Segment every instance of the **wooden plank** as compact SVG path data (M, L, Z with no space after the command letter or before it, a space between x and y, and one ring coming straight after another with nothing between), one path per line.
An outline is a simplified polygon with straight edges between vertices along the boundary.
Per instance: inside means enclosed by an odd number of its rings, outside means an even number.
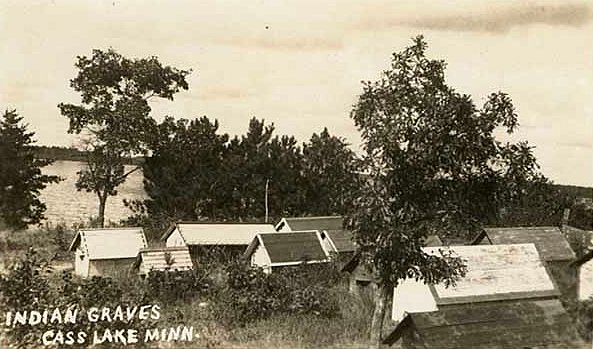
M554 317L564 315L565 311L558 299L547 299L543 300L527 300L513 301L470 303L459 305L441 306L439 311L433 312L412 314L416 325L420 328L450 325L455 324L490 321L502 318L531 316L533 314L538 314L542 312L550 317Z

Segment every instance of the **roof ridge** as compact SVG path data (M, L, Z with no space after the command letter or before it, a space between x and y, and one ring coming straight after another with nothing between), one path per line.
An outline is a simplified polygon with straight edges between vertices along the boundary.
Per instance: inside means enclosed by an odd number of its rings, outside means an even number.
M180 250L189 250L189 247L187 246L167 246L163 247L152 247L140 248L139 252L154 252L161 251Z
M143 230L143 228L141 227L110 227L106 228L88 228L78 229L78 231L86 231L84 232L93 231L104 231L123 230Z
M338 218L342 218L343 220L343 216L339 215L336 215L332 216L314 216L296 217L283 217L287 220L304 220L319 219Z
M268 225L275 226L271 223L267 223L247 222L203 222L183 221L178 221L174 223L177 224L183 224L204 225Z

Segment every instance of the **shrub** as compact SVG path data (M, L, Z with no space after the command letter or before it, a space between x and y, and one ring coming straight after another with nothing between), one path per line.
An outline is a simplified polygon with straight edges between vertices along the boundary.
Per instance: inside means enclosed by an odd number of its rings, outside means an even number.
M0 303L5 311L14 313L18 311L20 312L50 308L53 306L53 301L50 291L50 287L47 276L51 271L49 263L41 258L34 249L29 249L23 259L11 267L6 277L0 275ZM45 325L41 324L36 326L27 324L20 326L8 327L3 330L10 341L17 344L17 347L34 347L39 345L39 335L44 332Z
M222 320L223 324L229 326L244 326L246 323L264 318L275 312L280 311L286 305L289 294L287 287L287 283L283 280L281 275L272 274L266 275L261 268L252 268L244 261L237 259L230 262L226 267L227 278L225 286L218 292L216 306L217 306L216 317Z
M111 321L89 321L86 313L91 307L101 308L106 307L114 310L118 306L124 308L128 306L132 307L145 304L143 294L125 293L117 282L109 278L94 277L89 279L83 279L73 278L69 272L63 272L54 288L50 287L50 280L54 281L50 273L49 263L39 257L36 251L30 249L25 256L12 267L6 277L0 275L0 303L3 309L10 312L39 311L59 309L62 313L68 309L78 312L75 323L41 323L34 325L27 323L7 327L5 322L2 322L7 338L12 345L20 348L33 347L41 347L41 336L48 330L76 333L85 332L87 335L85 343L76 343L76 347L86 347L91 345L92 341L91 337L94 331L101 333L106 329L112 330L131 328L137 329L139 333L155 324L153 320L140 320L137 316L128 321L124 318ZM121 343L106 343L99 344L100 347L120 347ZM57 343L49 347L72 347L62 343Z
M281 269L270 274L264 273L263 269L251 267L244 261L239 259L233 261L226 267L227 281L217 299L218 310L216 317L222 319L225 325L234 325L243 326L247 323L263 319L275 314L290 313L308 314L325 317L334 317L339 315L339 297L331 289L340 280L334 273L335 266L328 265L308 265Z
M151 270L146 277L145 284L146 299L152 301L157 300L166 303L170 303L180 301L188 301L199 296L207 294L211 289L211 281L203 269L195 268L197 269L184 271L163 271Z
M304 314L308 313L329 318L336 316L339 312L339 305L336 297L332 294L328 288L319 286L312 285L312 286L292 291L290 303L288 307L292 312Z

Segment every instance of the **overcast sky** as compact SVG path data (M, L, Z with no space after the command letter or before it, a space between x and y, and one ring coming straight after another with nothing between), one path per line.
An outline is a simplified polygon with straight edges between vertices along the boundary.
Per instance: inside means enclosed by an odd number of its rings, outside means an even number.
M480 107L489 93L501 90L510 94L517 109L521 126L512 140L526 139L533 145L543 173L557 183L593 186L593 7L591 1L397 1L242 1L12 1L0 0L0 109L16 108L36 133L39 144L69 146L75 141L67 132L67 119L59 114L57 104L61 102L80 103L80 98L68 85L77 72L73 65L77 55L90 55L93 48L113 48L127 57L157 56L164 64L193 71L189 78L190 90L178 94L173 102L156 101L151 104L155 118L169 115L179 118L193 118L205 115L219 120L223 132L238 134L245 132L249 119L254 116L274 123L278 133L294 135L303 143L326 125L331 133L344 137L358 149L361 140L348 114L361 91L360 80L376 80L381 72L389 67L391 54L410 44L412 37L423 33L429 45L428 57L446 60L448 83L461 92L471 94Z

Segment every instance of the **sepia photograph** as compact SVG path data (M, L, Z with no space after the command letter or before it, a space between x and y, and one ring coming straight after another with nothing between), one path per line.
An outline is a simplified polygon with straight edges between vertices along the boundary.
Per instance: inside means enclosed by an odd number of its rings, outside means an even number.
M593 349L593 2L589 0L380 0L374 1L238 0L0 0L0 348L277 348L468 349L472 348Z

